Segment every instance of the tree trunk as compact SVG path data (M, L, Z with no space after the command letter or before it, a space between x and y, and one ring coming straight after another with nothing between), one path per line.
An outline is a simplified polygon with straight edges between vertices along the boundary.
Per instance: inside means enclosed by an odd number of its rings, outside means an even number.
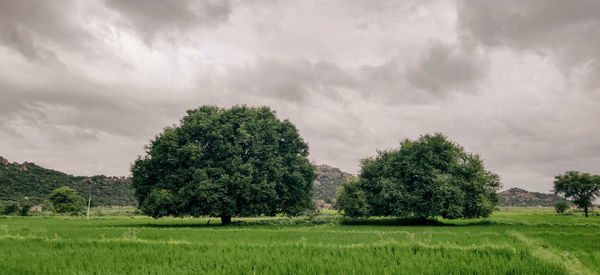
M222 225L230 225L231 223L231 216L221 216L221 219Z
M584 207L585 217L588 217L588 206L586 206Z

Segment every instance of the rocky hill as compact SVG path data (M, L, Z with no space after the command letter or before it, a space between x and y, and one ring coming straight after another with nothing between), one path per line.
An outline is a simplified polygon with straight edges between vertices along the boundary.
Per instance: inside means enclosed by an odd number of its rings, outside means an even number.
M526 190L518 188L512 188L499 193L500 201L500 206L553 206L561 199L558 195L535 192L530 192Z
M86 197L91 193L92 195L92 204L108 206L117 205L136 205L129 178L121 177L109 177L101 175L89 177L81 176L74 176L49 169L44 168L33 163L26 162L22 163L10 162L4 158L0 157L0 201L22 201L27 197L31 204L41 204L53 190L62 186L68 186L76 190L81 196Z
M351 174L344 172L337 168L326 165L315 165L315 170L318 176L314 183L313 196L313 200L317 201L322 200L325 202L330 203L334 201L336 197L337 188L342 184L345 179L352 176Z

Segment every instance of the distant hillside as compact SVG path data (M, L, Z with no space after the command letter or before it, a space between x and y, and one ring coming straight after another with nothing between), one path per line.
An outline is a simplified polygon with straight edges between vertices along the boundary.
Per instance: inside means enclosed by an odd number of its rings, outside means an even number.
M92 192L92 204L97 205L136 205L133 191L130 187L130 179L123 177L109 177L101 175L89 177L83 176L73 176L57 171L41 167L33 163L25 162L21 164L14 162L12 163L0 156L0 201L13 201L22 200L26 195L32 204L41 204L53 190L62 186L68 186L74 189L85 198ZM337 189L344 180L352 175L341 170L327 165L315 165L315 170L318 176L314 183L314 189L313 200L322 200L326 202L331 202L335 200Z
M315 165L315 170L318 176L314 183L314 187L313 200L323 200L327 202L333 201L336 197L337 188L342 184L345 179L352 176L351 174L344 172L337 168L332 167L327 165Z
M47 195L55 189L64 186L68 186L76 190L79 194L87 199L90 193L92 194L92 204L108 206L117 205L136 205L129 178L121 177L109 177L101 175L92 177L74 176L41 167L32 163L25 162L21 164L15 162L11 163L0 156L0 201L22 201L26 195L32 204L40 204L46 199Z
M512 188L499 193L500 201L500 206L553 206L561 199L559 196L552 194L548 194L536 192L530 192L526 190L518 188Z

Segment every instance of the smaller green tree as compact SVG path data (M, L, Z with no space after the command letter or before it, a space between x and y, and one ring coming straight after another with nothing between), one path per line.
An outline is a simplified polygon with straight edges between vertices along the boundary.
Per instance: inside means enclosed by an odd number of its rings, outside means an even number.
M558 201L555 206L555 209L558 214L562 214L570 207L570 203L569 202L565 200L560 200L562 201Z
M406 139L400 143L400 148L386 151L379 151L377 156L362 160L360 172L357 179L345 183L339 193L339 207L346 216L356 217L365 216L385 216L422 218L440 216L447 219L486 217L493 211L498 199L496 192L500 186L500 181L498 176L485 168L479 155L466 152L463 147L451 141L441 133L422 135L416 140Z
M67 186L64 186L54 190L49 196L48 199L52 202L53 208L56 213L78 213L83 210L84 198L78 195L76 191Z
M560 195L570 200L580 208L584 208L585 216L588 217L588 208L591 207L595 197L600 196L600 176L596 175L591 175L587 173L581 173L577 171L569 171L564 174L556 176L554 183L554 193Z
M27 202L25 202L21 207L19 210L19 215L22 216L29 216L29 212L31 207L31 204Z
M343 185L338 189L338 195L336 203L336 208L344 210L344 215L351 217L357 217L366 216L368 212L365 193L358 186L358 179L353 177L344 181Z

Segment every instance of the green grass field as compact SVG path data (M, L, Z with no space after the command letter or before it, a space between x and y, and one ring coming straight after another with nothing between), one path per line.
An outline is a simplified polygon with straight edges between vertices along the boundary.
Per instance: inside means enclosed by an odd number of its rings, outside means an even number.
M434 221L428 226L401 225L408 221L381 218L355 221L355 225L341 224L341 217L332 213L310 218L256 218L238 219L241 223L231 226L220 226L216 218L207 226L208 219L186 219L166 218L155 220L147 217L107 216L86 220L80 217L46 216L22 217L0 217L0 274L163 274L167 273L186 274L437 274L445 273L460 274L600 274L600 217L558 216L548 210L526 209L495 212L491 218L479 220Z

